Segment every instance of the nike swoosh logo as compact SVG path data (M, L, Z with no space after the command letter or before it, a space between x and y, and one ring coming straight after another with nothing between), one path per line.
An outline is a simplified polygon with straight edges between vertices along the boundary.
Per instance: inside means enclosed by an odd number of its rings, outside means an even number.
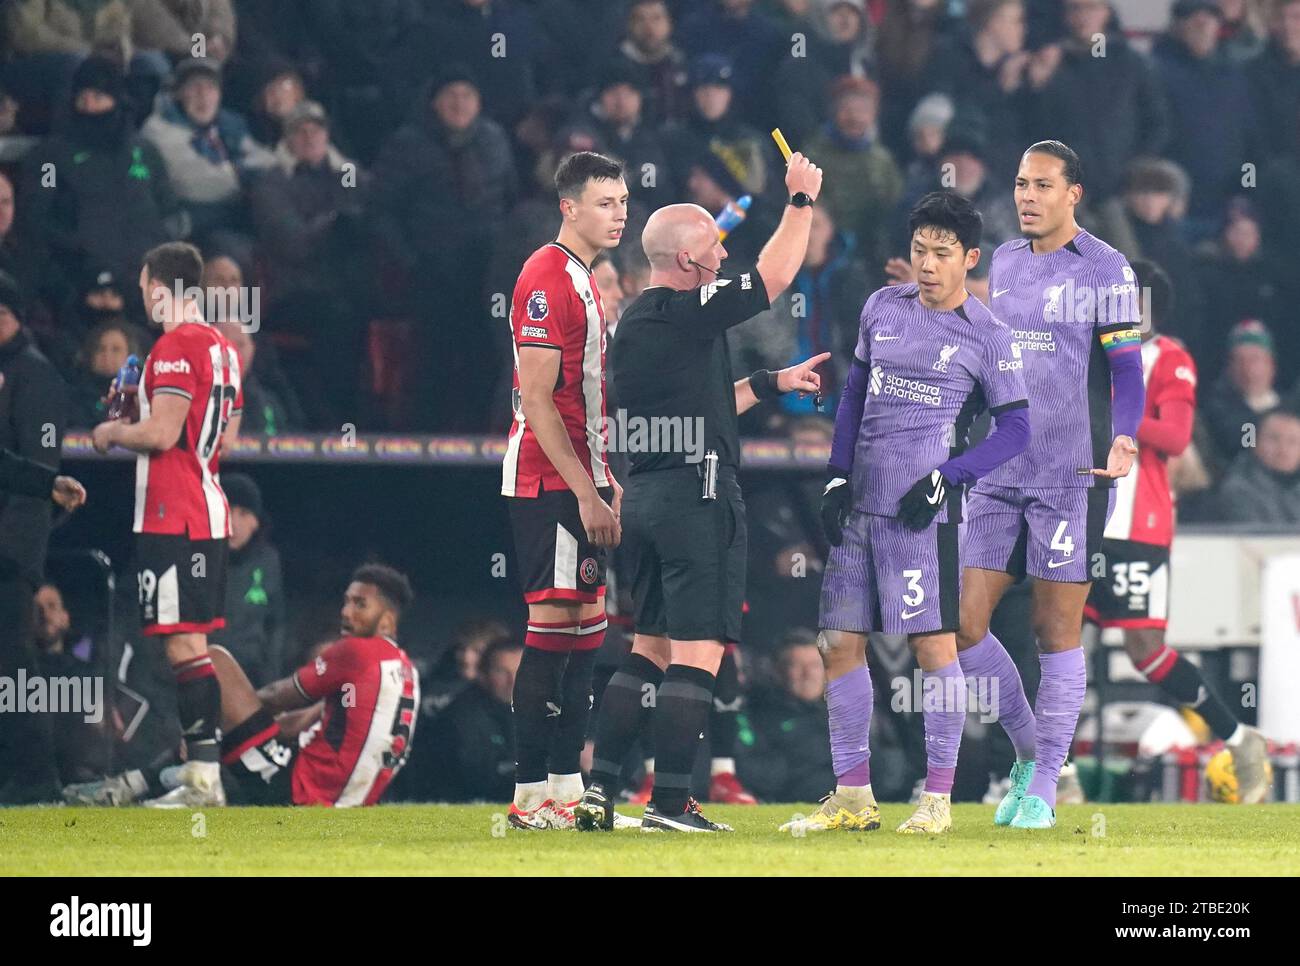
M939 483L927 497L928 503L932 506L938 504L943 494L943 485Z
M874 338L877 342L881 341L885 341L894 340L900 338L900 336L882 336L881 334L877 333Z
M1074 562L1068 559L1059 561L1049 560L1047 564L1049 569L1054 569Z
M998 290L993 292L991 297L996 298L1008 293L1011 289L1009 288Z
M901 619L906 620L910 619L924 612L929 608L925 608L912 612L903 611L901 614Z

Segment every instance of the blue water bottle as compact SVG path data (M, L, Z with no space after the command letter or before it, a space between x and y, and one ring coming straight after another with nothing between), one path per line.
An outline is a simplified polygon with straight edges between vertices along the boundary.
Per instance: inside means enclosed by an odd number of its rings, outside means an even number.
M133 423L138 417L138 389L141 372L141 368L138 356L131 354L119 371L114 382L108 405L107 418L111 420L124 418Z
M745 220L748 209L752 203L752 196L745 195L728 204L715 218L719 231L719 241L724 240L730 232Z

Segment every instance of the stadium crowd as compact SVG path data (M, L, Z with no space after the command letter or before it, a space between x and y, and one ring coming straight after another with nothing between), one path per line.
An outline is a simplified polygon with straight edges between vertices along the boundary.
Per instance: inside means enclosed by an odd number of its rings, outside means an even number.
M688 199L714 212L748 194L749 214L727 241L733 260L752 261L782 207L781 160L766 131L778 125L825 168L827 188L803 272L769 313L738 330L733 348L737 373L831 350L827 384L842 382L864 294L899 271L906 209L923 193L945 182L977 202L985 217L985 256L1017 231L1009 187L1018 149L1047 133L1071 144L1086 161L1086 224L1132 258L1149 257L1171 274L1179 304L1169 331L1189 345L1200 371L1202 413L1195 441L1175 471L1187 518L1300 521L1300 422L1282 415L1271 421L1280 446L1242 452L1241 422L1275 409L1296 413L1300 331L1290 313L1299 293L1285 265L1300 219L1300 0L1179 0L1163 33L1131 38L1105 0L836 0L587 3L580 0L415 0L197 4L159 0L9 0L0 104L0 296L70 385L74 428L96 423L107 385L127 355L149 346L134 274L143 250L166 239L190 238L209 259L209 285L233 293L212 309L241 347L250 386L244 432L273 434L352 423L360 428L498 433L507 425L511 360L504 311L522 260L556 231L551 173L565 152L594 148L626 160L634 205L623 243L599 271L610 319L646 279L638 227L655 206ZM767 405L747 421L750 433L791 433L801 414L830 420L836 396L818 414L807 399ZM1243 475L1260 494L1248 507L1231 496ZM433 364L459 374L455 381L417 378Z
M101 422L108 385L130 353L143 357L152 338L136 283L142 253L166 239L191 239L205 253L208 287L232 294L209 309L242 358L245 435L357 428L505 435L510 403L509 295L524 259L557 231L554 169L573 150L601 150L626 161L633 204L621 246L595 270L614 340L619 310L646 282L639 228L655 207L688 200L716 213L748 195L748 215L726 240L733 260L752 264L785 205L781 158L767 133L775 125L827 175L803 269L770 311L734 331L736 376L829 352L824 410L793 396L761 405L743 419L746 432L826 445L866 293L906 271L906 212L921 195L943 184L974 200L985 218L985 256L975 274L975 293L987 299L988 255L1018 231L1010 187L1019 152L1038 137L1067 141L1085 162L1083 225L1124 252L1160 263L1172 279L1178 304L1164 328L1192 351L1201 385L1194 442L1171 468L1182 520L1300 526L1300 282L1285 261L1300 245L1300 0L1176 0L1161 31L1126 34L1122 4L1097 0L291 0L5 0L0 74L0 358L35 344L67 383L69 428ZM774 475L751 487L751 611L775 615L735 743L743 777L757 795L784 800L816 799L830 779L820 661L787 615L815 615L817 582L791 579L796 560L818 568L817 481ZM425 690L425 716L457 740L418 742L399 795L505 799L513 782L508 705L520 648L507 631L480 623L464 630ZM257 686L296 666L285 642L284 593L274 549L257 533L262 499L253 481L222 474L236 516L226 642ZM57 587L43 588L41 640L52 668L77 656ZM1257 444L1243 444L1243 426L1258 424Z

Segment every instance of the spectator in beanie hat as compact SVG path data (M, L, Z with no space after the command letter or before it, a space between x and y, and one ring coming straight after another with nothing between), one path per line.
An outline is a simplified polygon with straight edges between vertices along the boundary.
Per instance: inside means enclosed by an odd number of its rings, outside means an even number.
M1229 464L1241 451L1248 426L1255 425L1260 415L1279 406L1282 400L1276 386L1277 371L1272 333L1264 323L1255 319L1246 319L1236 324L1227 336L1227 368L1202 401L1201 412L1213 440L1217 457Z
M124 78L118 65L104 57L92 56L80 63L73 80L69 113L63 124L24 159L23 171L24 190L19 193L28 209L25 223L31 225L37 242L46 245L64 276L71 279L81 278L89 267L111 269L119 278L136 277L144 252L183 233L183 221L165 166L152 145L131 131L124 102ZM59 175L52 186L44 183L50 164Z
M268 168L274 160L270 150L253 140L244 117L222 106L222 67L217 61L204 58L191 58L176 65L171 94L159 100L159 105L140 131L161 153L177 193L190 212L194 235L202 241L217 231L240 232L246 229L242 197L251 173ZM226 238L220 247L239 247Z
M664 142L670 158L693 158L708 150L723 159L728 168L740 183L744 193L759 196L767 190L771 169L779 158L769 137L739 120L734 105L733 68L727 58L714 54L704 54L692 61L690 67L691 109L686 121L669 125L664 132ZM679 174L679 193L685 193L687 171ZM778 179L772 179L774 191Z
M590 109L591 122L610 154L624 161L629 171L628 190L653 209L668 203L672 185L670 164L659 134L646 124L643 115L643 92L638 74L630 64L616 61L603 73Z

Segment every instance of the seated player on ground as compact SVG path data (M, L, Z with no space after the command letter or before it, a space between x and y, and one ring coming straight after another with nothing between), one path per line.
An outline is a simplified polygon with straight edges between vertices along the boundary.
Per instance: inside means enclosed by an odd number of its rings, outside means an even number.
M402 611L410 604L413 595L406 576L378 563L357 568L346 591L341 616L341 638L291 675L255 691L237 662L222 647L211 648L222 695L222 763L233 774L232 797L238 804L355 806L376 804L409 755L419 697L418 673L394 639ZM96 782L68 786L63 794L71 804L123 805L184 785L185 762L159 769L135 770Z

